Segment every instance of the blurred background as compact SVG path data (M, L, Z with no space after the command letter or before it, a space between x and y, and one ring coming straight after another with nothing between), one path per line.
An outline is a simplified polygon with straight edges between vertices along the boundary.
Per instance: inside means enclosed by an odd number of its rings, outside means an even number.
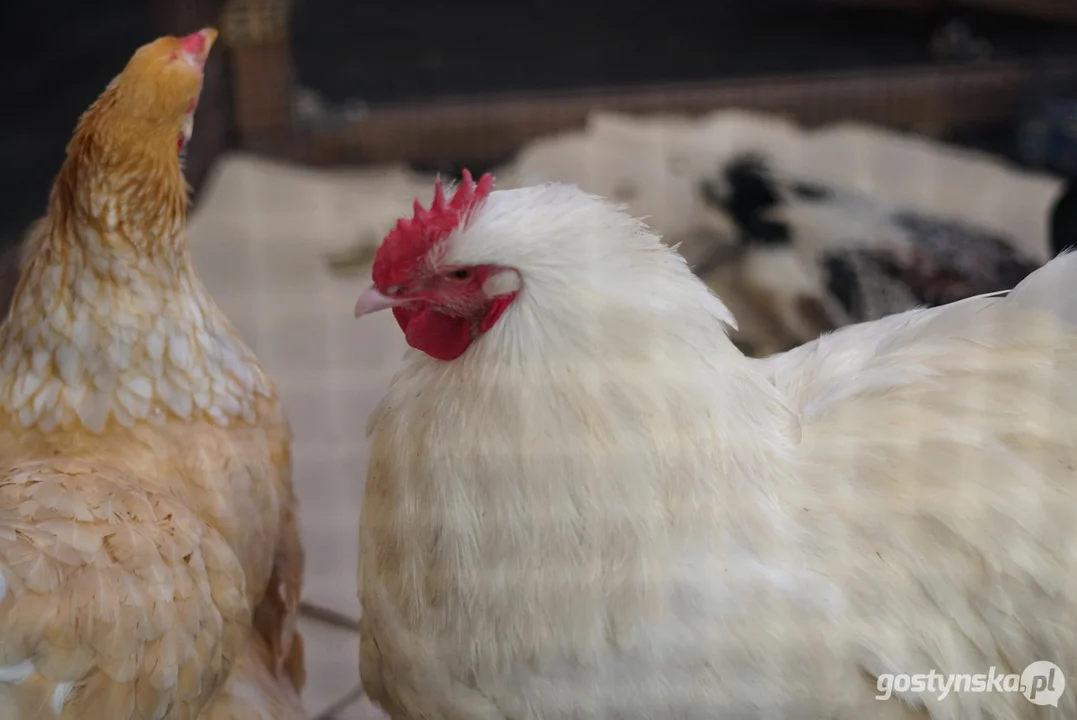
M626 204L679 248L739 317L739 345L754 355L785 349L848 323L1009 287L1077 237L1077 197L1068 191L1077 170L1077 3L1072 0L669 0L636 9L606 0L472 4L322 0L100 0L93 4L56 1L47 4L19 3L6 9L0 138L0 243L11 248L41 212L75 121L140 45L161 34L181 35L212 24L223 32L211 58L185 168L195 196L191 241L205 283L275 376L296 430L296 478L304 511L308 599L354 617L355 515L362 493L363 423L404 347L390 317L354 323L349 314L376 242L417 193L428 198L433 177L494 170L501 188L552 180L573 182ZM308 624L309 707L317 712L355 684L354 642L339 631ZM372 711L360 702L334 716L365 717Z
M592 109L699 114L726 106L783 113L809 125L855 118L982 148L1022 164L1044 167L1043 151L1020 151L1021 122L1047 121L1065 103L1077 51L1077 5L1067 0L754 0L750 3L673 0L631 11L614 2L534 0L463 9L435 3L322 0L106 0L93 4L59 1L10 9L3 48L9 70L0 80L10 111L3 116L2 231L11 233L37 214L75 119L126 61L132 49L158 33L183 33L207 24L223 24L226 41L215 49L187 169L196 191L217 155L235 147L316 164L405 161L418 168L451 171L463 164L486 165L508 161L529 138L582 125Z
M975 228L943 228L948 235L983 231L1036 256L1065 241L1046 226L1064 185L1049 191L999 177L997 168L1035 173L1034 180L1065 180L1077 167L1077 5L1067 0L755 0L751 3L674 0L631 11L611 2L561 3L543 0L460 9L447 4L326 0L106 0L100 3L29 5L11 11L4 50L14 71L0 78L10 111L0 116L0 244L11 245L40 212L73 122L139 45L155 35L220 25L223 40L213 52L186 170L197 201L216 163L235 152L310 167L403 167L413 172L454 176L462 169L501 169L502 183L564 179L616 198L658 221L657 229L678 242L706 227L709 235L685 246L689 259L708 271L737 260L736 280L745 274L745 246L760 239L762 214L777 212L754 196L727 182L745 155L763 161L748 174L790 173L868 194L886 206L905 206L918 188L933 187L926 209L937 219L979 221ZM812 318L769 317L752 323L778 324L768 338L743 338L746 349L759 353L799 343L817 331L869 312L836 275L863 275L863 268L836 267L834 257L819 258L814 245L807 262L833 265L814 280L840 308L768 309L765 315L807 314ZM626 123L655 116L712 119L709 138L681 148L680 175L692 202L670 198L675 181L639 162L611 186L597 177L595 147L625 158L640 154L645 134L674 154L669 127ZM906 147L900 172L869 141L843 146L843 158L820 158L784 133L747 137L767 124L788 123L798 131L833 130L853 123L894 152L895 132L930 143ZM1017 194L1040 221L985 217L972 200ZM990 153L990 164L951 176L934 167L924 148L946 158L958 149ZM574 132L588 135L588 157L569 168L544 141ZM937 299L935 290L913 287L908 299L930 304ZM662 198L641 197L640 181L663 189ZM661 213L696 214L662 226ZM737 257L718 251L723 233ZM997 267L991 270L1005 286L1013 277ZM883 273L907 272L906 257ZM812 236L810 228L788 228L788 235ZM346 270L351 256L345 253L336 266ZM983 289L984 277L961 288ZM636 145L610 151L611 141ZM767 298L769 305L799 301Z

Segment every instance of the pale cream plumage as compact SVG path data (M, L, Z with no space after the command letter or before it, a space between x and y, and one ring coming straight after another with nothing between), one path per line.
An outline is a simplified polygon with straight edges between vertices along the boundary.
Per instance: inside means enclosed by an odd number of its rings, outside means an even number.
M194 718L207 699L207 690L224 682L233 661L228 649L241 645L251 622L240 565L224 538L173 497L137 488L123 472L110 469L101 462L61 459L21 463L16 471L6 473L0 491L0 549L5 590L0 606L0 706L10 718L78 717L116 717L164 717L170 706L182 708L175 716Z
M304 677L301 639L295 631L303 567L290 465L290 432L272 383L195 276L185 233L187 194L175 147L185 142L201 81L201 63L216 33L208 30L185 39L163 38L142 48L79 123L51 195L48 212L27 238L19 282L0 333L0 612L0 716L7 720L116 720L140 718L187 720L291 720L305 717L298 700Z
M1072 687L1063 692L1058 708L1035 706L1017 692L876 699L879 673L1015 671L1047 659L1077 680L1077 477L1077 254L1057 258L1004 298L983 298L849 328L768 361L746 359L724 335L729 312L654 235L616 209L569 186L550 186L495 193L430 261L452 267L494 264L519 271L522 291L495 326L456 361L442 362L411 350L369 425L371 456L360 527L361 672L368 694L395 718L791 718L845 720L872 718L1073 718L1077 713Z

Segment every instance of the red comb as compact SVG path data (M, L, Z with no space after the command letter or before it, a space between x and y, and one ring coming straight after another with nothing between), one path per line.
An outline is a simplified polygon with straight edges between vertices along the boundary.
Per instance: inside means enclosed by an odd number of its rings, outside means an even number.
M414 203L414 214L411 219L401 218L384 240L375 257L372 270L372 278L376 286L383 290L390 286L407 281L418 267L427 260L430 252L456 229L465 223L491 192L494 180L491 174L484 174L476 185L470 173L466 168L462 173L462 180L451 200L446 202L441 181L436 182L433 202L428 210L424 208L417 198Z
M197 32L182 38L182 46L184 51L193 56L201 55L206 50L206 40L203 32Z
M204 64L211 48L218 35L217 31L212 28L205 28L201 30L179 39L181 51L198 64Z

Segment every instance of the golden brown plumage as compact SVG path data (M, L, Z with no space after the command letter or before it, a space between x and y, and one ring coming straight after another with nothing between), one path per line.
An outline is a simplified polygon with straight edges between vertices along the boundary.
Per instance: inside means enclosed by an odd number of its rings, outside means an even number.
M290 432L273 385L194 274L185 231L187 192L176 149L187 141L201 83L203 62L217 33L207 30L185 38L162 38L142 48L79 122L44 216L26 240L20 279L0 339L0 716L20 718L205 718L212 720L303 717L297 697L304 680L301 642L295 630L303 567L291 473Z

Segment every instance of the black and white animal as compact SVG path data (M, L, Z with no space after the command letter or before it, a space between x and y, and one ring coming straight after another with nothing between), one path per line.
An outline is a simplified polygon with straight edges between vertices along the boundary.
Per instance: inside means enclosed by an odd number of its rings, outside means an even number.
M1040 265L1022 254L1008 238L971 225L887 206L870 196L818 183L781 177L758 155L748 154L735 157L700 186L708 220L727 231L731 223L744 251L742 271L747 281L787 329L791 345L806 342L823 332L852 323L872 320L919 306L936 306L975 295L1010 289Z

